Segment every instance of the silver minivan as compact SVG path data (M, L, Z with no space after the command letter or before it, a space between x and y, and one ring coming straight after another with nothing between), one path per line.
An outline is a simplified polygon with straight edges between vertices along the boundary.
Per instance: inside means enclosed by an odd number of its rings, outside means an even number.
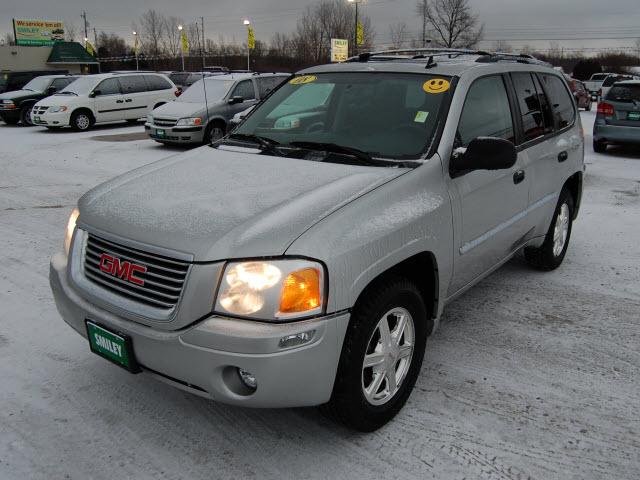
M195 82L175 101L157 108L147 116L145 130L152 139L164 144L193 144L210 143L223 137L228 130L229 123L236 114L254 105L268 94L288 77L288 74L250 74L237 74L211 75Z
M596 153L605 153L608 144L640 144L640 80L618 82L614 84L599 104L593 130L593 148Z
M294 407L318 405L351 428L369 432L387 423L405 404L420 372L428 337L436 330L445 306L522 250L531 267L545 271L561 266L581 202L584 146L580 118L564 77L531 57L466 51L425 49L413 54L363 54L345 63L313 67L297 73L259 104L231 134L212 144L150 164L102 184L83 196L69 218L63 250L51 259L50 280L58 310L65 321L86 339L92 352L133 373L144 372L174 386L216 401L247 407Z

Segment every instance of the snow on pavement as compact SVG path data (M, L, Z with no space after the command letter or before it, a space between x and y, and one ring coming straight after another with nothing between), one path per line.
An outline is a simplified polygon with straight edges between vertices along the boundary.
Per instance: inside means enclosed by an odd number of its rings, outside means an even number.
M424 366L410 401L394 421L374 434L355 434L323 418L315 409L253 410L221 405L180 391L144 375L133 376L90 353L87 343L64 323L55 309L48 283L48 260L61 246L66 218L82 192L115 175L176 152L147 140L136 140L143 126L109 126L82 133L0 125L0 302L0 479L105 479L114 477L143 479L340 478L627 479L637 478L640 467L640 273L640 153L616 148L604 156L592 153L590 134L594 113L583 113L588 154L583 205L563 267L549 274L530 270L520 255L446 308L440 329L428 342ZM122 135L119 141L96 141L93 136Z

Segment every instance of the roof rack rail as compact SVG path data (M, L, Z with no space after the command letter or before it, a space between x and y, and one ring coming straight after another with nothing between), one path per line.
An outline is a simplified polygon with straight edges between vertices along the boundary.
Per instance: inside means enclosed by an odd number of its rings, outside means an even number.
M426 47L422 48L396 49L361 53L357 56L349 58L346 62L366 62L377 56L387 56L386 60L393 60L390 56L404 54L415 54L404 60L427 58L432 65L434 56L451 56L470 55L479 57L476 61L480 63L488 63L502 61L512 61L520 63L540 64L549 65L545 62L540 60L529 54L519 54L499 52L492 52L483 50L444 48Z

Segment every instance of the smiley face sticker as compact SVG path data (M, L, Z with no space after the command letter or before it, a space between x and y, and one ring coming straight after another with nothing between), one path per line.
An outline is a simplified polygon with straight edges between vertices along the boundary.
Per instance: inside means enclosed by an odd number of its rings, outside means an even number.
M300 85L309 83L314 82L317 78L316 76L312 75L302 75L304 76L299 76L292 79L287 83L289 83L295 85Z
M426 93L433 94L438 94L446 92L450 89L450 82L444 79L438 78L433 79L429 80L423 84L423 89Z

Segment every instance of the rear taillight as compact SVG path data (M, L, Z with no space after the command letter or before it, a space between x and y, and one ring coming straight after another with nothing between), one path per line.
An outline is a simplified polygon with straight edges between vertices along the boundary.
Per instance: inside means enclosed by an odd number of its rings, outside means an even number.
M599 96L597 97L601 97L602 95L602 91L601 87L598 91L597 95Z
M600 102L598 105L597 112L598 114L602 114L606 116L613 116L615 112L614 106L608 103L604 102Z

